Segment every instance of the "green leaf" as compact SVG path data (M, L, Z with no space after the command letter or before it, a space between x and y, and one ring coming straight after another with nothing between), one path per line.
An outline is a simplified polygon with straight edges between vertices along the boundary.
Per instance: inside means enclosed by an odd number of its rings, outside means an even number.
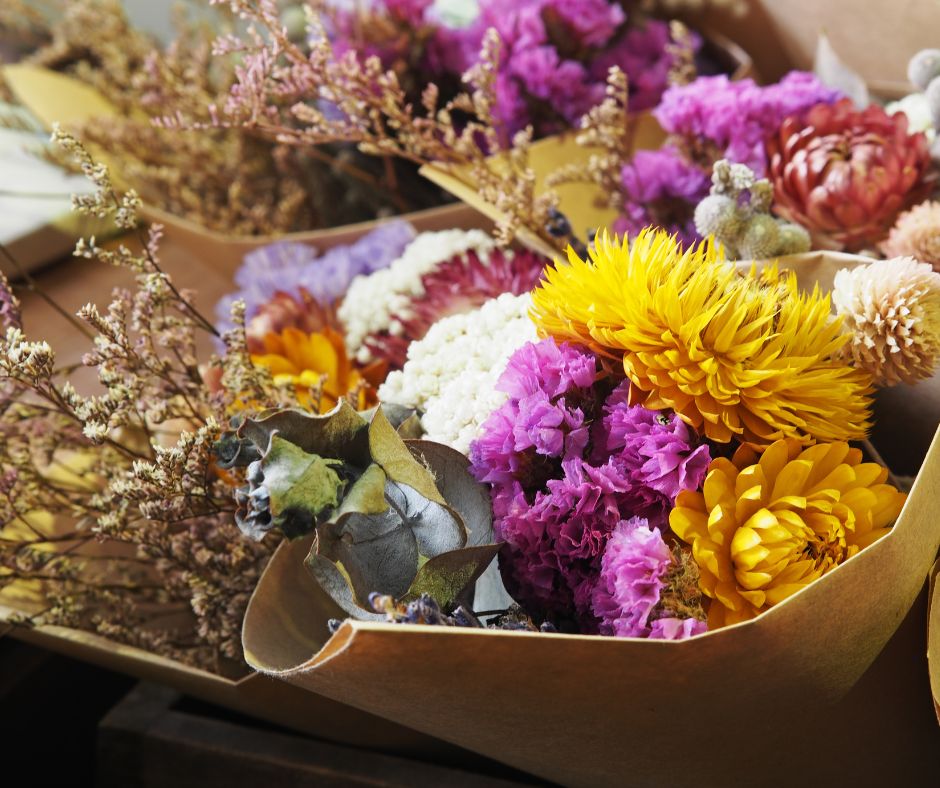
M445 609L453 607L459 599L477 580L496 556L500 548L500 544L492 544L464 548L439 555L428 560L418 571L403 600L407 602L417 598L423 593L431 596Z
M389 507L385 494L386 477L384 472L377 464L371 464L365 471L349 488L339 507L330 519L334 521L349 513L378 514L386 511Z
M274 411L258 419L246 419L238 431L238 437L251 439L263 452L268 451L272 437L276 434L308 453L332 459L338 459L358 468L364 468L370 463L368 433L368 424L344 398L331 412L322 415L313 414L297 409L286 409Z
M343 565L359 603L364 606L367 602L368 594L374 591L399 597L406 592L417 571L418 563L418 549L414 535L391 507L382 513L369 515L353 512L347 513L333 522L326 522L318 528L317 554Z
M402 439L379 408L376 412L369 426L368 437L372 460L382 467L390 481L411 487L426 499L442 505L447 504L435 485L434 478L427 468L414 458Z
M493 543L494 538L490 495L486 487L475 479L470 472L470 463L465 455L446 445L426 440L406 440L406 445L413 455L432 472L437 488L447 503L461 518L468 532L467 547Z
M332 562L326 558L316 554L316 544L304 562L307 569L318 584L344 612L356 619L380 621L385 620L385 616L365 608L356 601L352 589L340 569Z
M287 536L292 537L308 532L315 524L320 514L338 505L345 483L334 468L342 466L341 461L325 459L317 455L307 453L292 443L275 434L271 440L269 449L262 462L264 478L263 484L270 496L269 506L275 525L281 528Z

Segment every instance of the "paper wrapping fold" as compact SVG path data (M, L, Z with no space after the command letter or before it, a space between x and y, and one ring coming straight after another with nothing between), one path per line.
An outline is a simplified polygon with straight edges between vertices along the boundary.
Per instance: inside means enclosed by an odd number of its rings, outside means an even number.
M140 212L147 221L163 225L168 238L190 253L208 262L221 273L234 274L247 253L259 247L279 241L305 243L324 249L351 242L373 229L384 220L373 220L324 229L269 235L236 235L211 230L195 222L145 204ZM117 116L118 110L93 88L72 77L33 65L17 64L3 67L0 71L21 103L47 128L58 122L65 127L97 118ZM404 214L397 218L409 221L421 231L448 229L459 225L468 210L463 204L452 204ZM122 187L119 168L111 167L113 179ZM107 151L95 150L95 154L108 164ZM73 248L77 233L63 250Z
M325 622L334 613L302 566L308 543L283 543L266 571L248 607L243 634L247 662L259 670L566 785L697 786L726 785L730 775L745 776L748 785L793 785L792 759L812 758L815 746L825 748L825 733L812 728L856 683L887 644L921 590L940 545L940 434L938 430L902 513L890 534L759 618L683 642L671 642L347 622L328 640ZM828 286L838 268L867 262L864 258L820 253L785 259L805 285L817 281Z
M934 708L940 724L940 560L938 560L931 569L930 580L928 588L928 642L927 653L930 679Z
M8 635L66 655L140 678L168 685L185 694L327 740L457 765L479 761L468 753L441 741L324 697L302 692L279 680L255 673L236 679L225 678L91 633L63 627L15 628L5 623L12 614L35 612L36 594L22 594L19 589L7 587L0 595L0 636ZM492 223L468 206L456 204L410 217L418 231L449 229L489 229ZM377 225L373 222L326 231L327 240L316 244L322 250L340 243L351 243ZM211 236L205 235L201 239L203 255L217 254ZM179 247L167 243L167 267L173 269L172 249Z
M753 58L757 69L765 79L775 80L792 68L811 69L819 33L825 32L841 58L862 76L878 95L896 95L912 90L905 75L908 59L922 48L937 47L940 30L940 3L935 0L747 0L748 13L740 18L717 9L705 15L704 20L709 26L743 43Z

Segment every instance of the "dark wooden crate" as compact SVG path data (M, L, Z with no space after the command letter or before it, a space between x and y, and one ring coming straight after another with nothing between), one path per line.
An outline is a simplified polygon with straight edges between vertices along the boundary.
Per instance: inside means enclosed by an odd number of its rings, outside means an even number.
M530 777L482 758L476 770L458 769L319 741L185 699L173 690L143 682L132 689L103 719L98 727L96 788L211 788L215 786L250 788L276 786L331 788L335 786L370 786L374 788L395 788L431 786L454 788L509 788L543 784Z
M29 788L33 786L92 786L94 781L96 725L108 711L135 683L132 679L61 656L7 637L0 637L0 739L3 743L3 763L12 780L8 782L0 778L0 784Z

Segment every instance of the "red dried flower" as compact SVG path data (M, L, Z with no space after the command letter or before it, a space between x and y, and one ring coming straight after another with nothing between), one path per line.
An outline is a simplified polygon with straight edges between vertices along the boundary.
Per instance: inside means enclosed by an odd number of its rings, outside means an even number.
M855 251L883 240L900 212L926 197L933 180L928 141L923 133L909 134L907 117L902 113L888 114L875 104L863 110L856 109L850 100L844 99L832 105L819 104L803 116L788 117L767 144L769 161L768 172L775 189L775 212L808 228L817 246Z
M364 342L375 358L387 360L390 369L400 369L405 364L409 343L422 339L433 324L445 317L475 310L487 301L505 293L519 295L531 291L538 283L548 259L527 250L504 250L494 249L481 256L474 250L456 256L438 266L422 278L423 295L412 300L405 313L394 315L395 335L385 332L367 337Z

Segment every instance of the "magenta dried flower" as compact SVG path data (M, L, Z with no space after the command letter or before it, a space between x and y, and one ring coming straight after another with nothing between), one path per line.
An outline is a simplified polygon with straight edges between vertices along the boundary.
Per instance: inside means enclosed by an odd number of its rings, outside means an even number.
M592 603L595 614L601 619L600 633L624 637L646 637L650 631L650 615L658 604L666 575L673 561L673 557L659 530L650 527L645 520L633 518L618 523L607 542L601 565L599 578L592 595Z
M362 341L375 359L385 360L391 369L401 369L405 364L409 343L424 338L431 326L440 320L452 315L466 313L481 307L484 303L505 293L521 295L535 288L548 261L540 255L526 250L511 250L491 249L484 253L471 249L440 264L421 278L422 295L412 298L404 311L392 315L392 321L399 324L402 328L394 334L387 330L369 335Z
M694 208L709 193L710 175L698 165L685 158L676 147L667 146L658 150L638 151L622 169L621 178L624 200L621 216L614 227L617 232L635 235L648 226L660 227L677 236L683 244L692 244L698 239L694 222Z
M598 375L597 359L589 351L549 339L525 345L513 355L497 387L510 397L483 425L482 434L470 447L471 468L478 479L490 484L497 537L506 543L500 564L508 591L534 615L583 632L597 632L603 620L594 610L593 597L606 547L618 522L641 516L654 529L664 528L675 492L700 485L709 459L708 449L676 417L627 404L627 383L614 389Z
M702 159L699 163L710 170L712 163L723 158L747 165L761 178L766 172L765 140L777 131L785 118L803 113L819 103L832 104L842 97L841 91L825 86L811 73L795 71L788 74L779 82L762 88L750 79L734 81L723 75L701 77L686 85L674 86L665 91L654 115L666 132L679 138Z
M631 107L639 111L656 105L665 89L674 60L668 23L653 19L629 19L620 3L601 0L481 0L479 20L464 35L465 67L475 63L485 31L493 27L501 38L501 54L496 83L495 119L500 123L502 137L507 140L531 124L537 136L557 133L576 126L584 114L603 100L609 68L617 65L629 78ZM700 44L697 36L690 39L695 48Z

